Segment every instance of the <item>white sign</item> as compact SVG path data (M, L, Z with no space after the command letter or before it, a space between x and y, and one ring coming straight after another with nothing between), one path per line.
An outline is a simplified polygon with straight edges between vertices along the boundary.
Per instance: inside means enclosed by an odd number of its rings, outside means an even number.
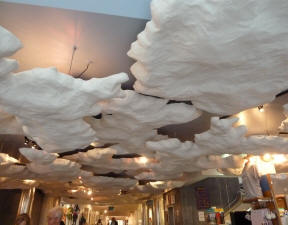
M199 221L201 221L205 222L205 216L204 211L198 211Z

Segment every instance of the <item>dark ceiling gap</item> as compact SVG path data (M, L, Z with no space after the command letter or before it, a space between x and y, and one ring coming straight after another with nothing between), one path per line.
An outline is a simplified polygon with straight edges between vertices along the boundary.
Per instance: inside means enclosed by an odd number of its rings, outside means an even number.
M102 117L102 113L99 114L92 117L96 119L101 119Z
M129 158L138 158L143 156L135 153L131 153L129 154L115 154L111 157L114 159Z
M119 173L111 172L103 174L101 174L93 173L94 176L101 176L105 177L120 178L126 178L135 179L135 177L131 176L126 174L126 171L123 171Z
M141 185L145 185L149 183L150 182L155 182L158 180L153 180L149 179L151 180L138 180L138 184Z
M155 98L160 99L166 100L167 99L157 96L150 95L137 92L135 92L141 95Z
M285 90L281 92L276 95L276 98L284 95L288 93L288 89Z
M189 105L193 105L191 101L182 101L170 100L166 103L168 104L172 104L183 103Z
M98 146L96 147L92 145L87 146L87 147L82 149L78 149L70 151L59 153L57 154L59 154L59 158L63 158L64 156L68 156L76 154L80 152L86 152L93 149L98 149L107 148L112 146L118 143L107 143L101 146Z

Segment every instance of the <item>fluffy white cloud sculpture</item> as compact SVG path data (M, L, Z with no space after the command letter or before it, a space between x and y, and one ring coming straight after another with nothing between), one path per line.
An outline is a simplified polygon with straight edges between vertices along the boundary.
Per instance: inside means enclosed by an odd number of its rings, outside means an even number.
M184 185L186 183L182 181L170 181L166 182L162 181L156 181L154 182L150 182L150 184L153 188L158 189L171 189L180 187Z
M138 152L140 146L144 146L144 142L157 136L157 132L155 129L166 125L183 123L191 121L197 118L201 115L201 111L197 110L194 106L181 103L167 104L168 100L142 95L130 90L124 91L125 96L122 98L114 98L109 101L102 102L102 118L97 120L95 119L87 118L86 121L93 127L100 142L119 143L127 147L128 152L130 147L134 152Z
M7 30L0 26L0 58L10 56L16 52L16 51L22 47L22 45L19 39L13 35Z
M24 133L22 129L21 124L17 121L16 117L5 112L0 109L0 134L9 134L20 135L24 135Z
M127 119L130 118L135 120L139 123L134 125L134 126L141 125L140 128L148 126L153 128L157 128L161 127L165 125L183 123L191 121L197 118L201 115L201 111L197 110L194 106L181 103L167 104L168 100L142 95L134 91L130 90L125 90L125 97L121 98L114 98L109 101L103 103L103 112L108 114L125 115ZM133 126L131 123L130 126Z
M108 187L112 189L116 189L123 188L132 187L136 185L138 181L133 179L125 178L117 178L98 176L92 176L94 177L89 177L85 179L84 178L84 183L86 183L92 186L106 188Z
M130 68L137 80L134 86L135 90L145 94L178 100L191 100L196 107L209 112L226 115L230 115L248 108L272 101L275 95L287 89L288 83L288 50L287 41L288 27L286 26L288 18L286 11L288 4L286 0L279 0L276 5L274 0L263 1L245 0L221 1L153 0L151 6L152 20L148 22L144 31L138 35L138 40L132 44L128 55L138 61Z
M217 117L211 117L211 127L208 131L195 135L195 142L187 141L183 143L176 139L160 140L162 141L154 142L149 141L146 143L146 147L156 151L163 156L169 152L184 158L201 156L206 155L235 154L240 154L244 153L253 154L262 154L266 152L287 153L287 149L288 139L276 136L266 136L262 135L245 137L246 131L246 126L233 127L238 118L220 119Z
M25 166L19 165L15 165L15 163L19 163L20 162L16 159L12 157L5 153L0 153L0 177L3 176L3 177L16 175L22 172L25 168Z
M38 68L15 74L10 73L15 67L10 65L15 64L14 61L1 61L2 69L0 75L0 107L6 112L16 116L17 120L21 123L25 134L29 136L48 152L62 152L79 148L85 147L97 139L94 131L87 123L83 121L83 117L100 114L101 108L96 102L114 97L121 97L121 84L129 79L127 74L122 73L103 78L96 78L86 81L80 79L76 79L68 75L59 72L54 68L50 68L44 69ZM0 55L5 56L15 52L19 47L17 38L0 26L1 33L0 38L1 46L7 44L8 48L1 50Z
M287 118L283 121L282 122L279 128L280 131L283 132L288 132L288 104L285 104L284 106L283 104L284 114L286 117Z
M74 161L83 165L93 167L93 170L95 173L102 174L110 172L121 172L125 170L134 171L140 169L144 169L149 167L153 165L153 163L145 164L141 164L137 158L131 158L113 159L112 156L118 151L116 150L118 146L117 145L115 150L113 145L112 147L100 149L102 148L90 150L86 152L80 152L76 154L69 156L67 156L64 158Z
M22 172L26 170L24 169L27 167L20 165L7 164L5 165L0 165L0 176L3 177L21 177L22 179L23 175Z
M11 164L17 163L19 162L18 160L14 158L9 156L8 154L4 153L0 153L0 165Z
M49 153L45 151L38 150L31 148L20 148L19 150L22 155L26 157L29 161L35 162L41 164L49 164L53 162L59 155L55 153Z
M45 164L41 164L36 162L32 162L28 164L27 163L27 168L32 172L36 174L38 174L44 178L43 176L47 177L51 177L60 178L64 180L69 179L72 177L76 178L80 174L81 170L80 169L81 165L77 163L64 159L57 159L52 162L53 163Z
M215 155L196 157L192 155L179 155L175 150L175 154L172 152L164 154L160 153L156 153L156 158L160 163L151 166L151 171L147 172L146 171L136 175L137 180L138 179L163 181L172 180L183 178L184 173L192 173L208 169L221 168L243 168L243 158L240 156L232 156L224 158L220 156Z
M136 120L129 119L113 115L103 115L101 120L97 120L91 117L85 118L85 121L90 124L95 131L98 139L98 142L103 144L108 143L120 143L126 151L138 152L141 148L141 146L144 146L145 141L151 139L157 135L157 131L150 128L148 129L140 128ZM138 127L136 129L132 129L130 125Z

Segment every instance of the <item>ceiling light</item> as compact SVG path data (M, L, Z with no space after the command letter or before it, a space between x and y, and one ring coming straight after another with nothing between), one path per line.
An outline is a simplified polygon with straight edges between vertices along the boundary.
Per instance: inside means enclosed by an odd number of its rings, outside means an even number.
M148 162L148 158L146 157L139 157L137 161L139 162L137 163L146 164Z
M94 147L98 146L99 144L96 142L92 142L90 145Z
M263 105L259 105L258 108L259 112L264 112L264 106Z
M264 161L268 162L272 160L272 156L268 153L266 153L265 155L264 153L263 159Z
M226 158L232 155L230 154L223 154L222 153L221 158Z
M29 140L25 135L24 140L25 138L24 144L27 145L29 144Z
M276 154L274 155L273 156L273 161L275 164L279 164L283 163L287 161L287 158L282 154Z
M23 183L29 185L31 185L35 183L37 181L33 180L25 179L27 180L23 180Z

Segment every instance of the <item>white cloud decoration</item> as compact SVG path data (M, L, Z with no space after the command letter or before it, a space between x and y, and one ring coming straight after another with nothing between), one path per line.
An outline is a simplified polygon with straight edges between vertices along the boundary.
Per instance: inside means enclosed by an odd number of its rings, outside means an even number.
M83 121L83 117L96 115L101 112L101 107L96 103L109 98L121 96L121 83L128 81L128 76L122 73L103 78L96 78L86 81L80 79L76 79L68 75L59 72L54 68L49 68L45 69L37 68L28 71L12 74L10 69L0 76L0 108L10 114L15 115L17 119L22 126L24 133L32 138L45 150L51 152L62 152L79 148L85 147L90 143L96 140L95 132L87 123ZM1 33L0 40L1 46L6 41L11 48L10 51L4 48L0 55L6 55L15 52L19 47L18 40L10 33L0 26ZM9 62L4 62L4 69L7 64L9 68ZM11 39L13 43L9 44Z
M257 106L273 100L275 95L287 89L288 83L288 67L287 63L288 55L287 37L288 29L286 25L288 18L287 10L288 4L286 0L279 0L276 5L273 0L261 1L248 0L236 1L221 1L153 0L151 4L152 20L147 23L144 31L139 34L137 41L133 43L128 55L138 61L130 68L137 80L134 86L136 91L146 94L176 100L191 100L197 108L217 114L230 115L251 107Z

